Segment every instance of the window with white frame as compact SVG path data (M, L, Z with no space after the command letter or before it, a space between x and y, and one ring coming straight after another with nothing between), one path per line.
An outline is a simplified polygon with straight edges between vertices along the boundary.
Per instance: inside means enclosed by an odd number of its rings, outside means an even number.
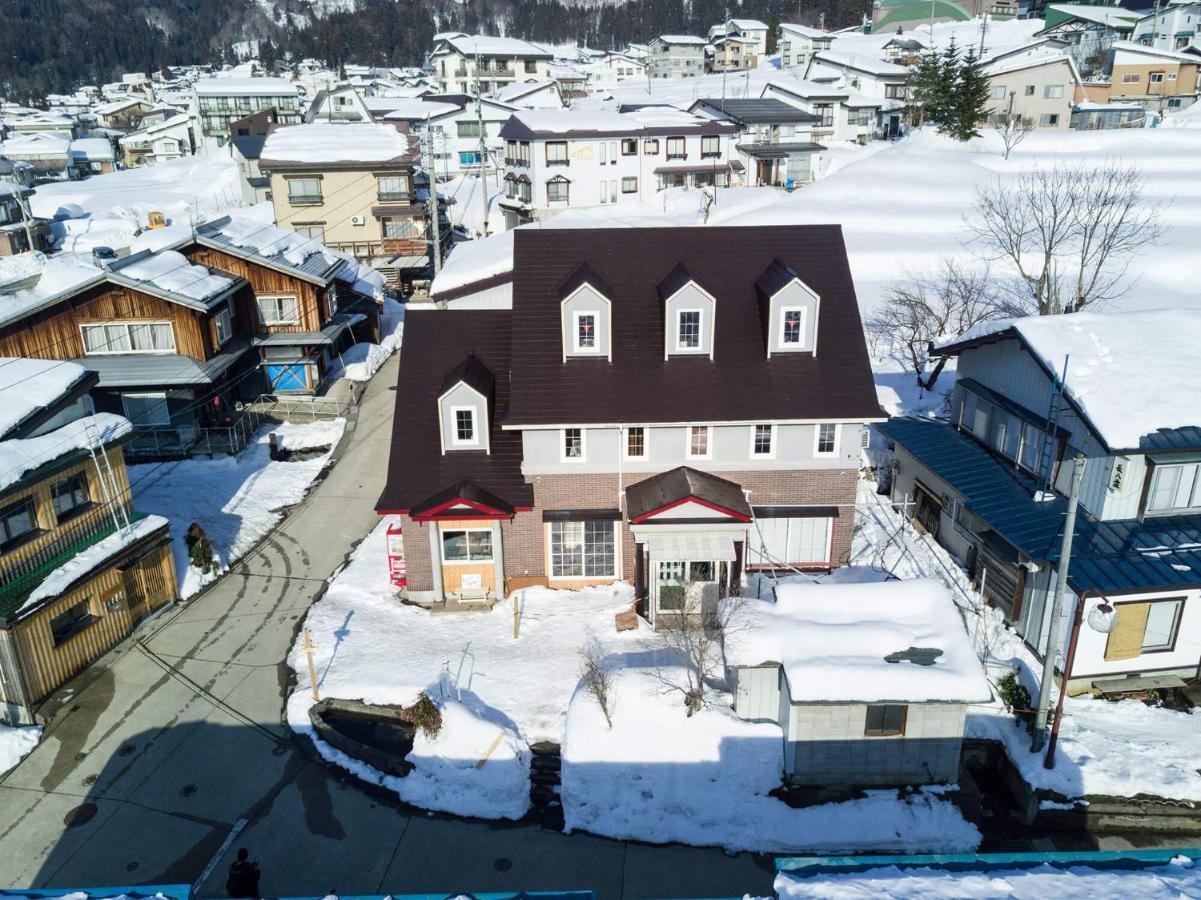
M86 325L80 325L86 355L122 354L129 353L174 353L176 348L172 323L145 322L119 323Z
M407 176L381 176L377 178L378 196L379 201L396 201L407 200L409 196L409 184Z
M1044 99L1062 99L1064 95L1064 85L1045 85L1043 93Z
M692 459L707 459L710 454L710 426L695 426L689 426L688 435L687 458Z
M817 427L815 446L815 456L831 456L836 454L838 439L838 425L834 423L821 423Z
M1162 84L1164 80L1164 72L1151 72L1149 75L1149 82L1152 84Z
M170 424L170 417L166 394L158 391L158 393L127 393L121 395L125 415L134 425L149 426Z
M1151 512L1163 512L1190 509L1201 506L1201 464L1191 463L1178 465L1156 465L1153 471L1151 487L1148 495L1147 510Z
M230 309L227 306L218 312L214 318L216 337L218 346L222 345L228 341L232 335L232 317Z
M646 436L645 428L640 426L632 426L626 429L625 455L626 459L645 459L647 455Z
M1006 95L1006 90L1004 85L995 85L991 87L990 95L992 99L1003 99Z
M323 202L320 178L287 178L289 202L293 205L308 205L319 204Z
M292 227L297 233L316 241L324 243L325 237L325 230L323 224L318 224L302 225L294 224Z
M637 177L631 176L621 178L621 187L622 193L636 193L638 190L638 181Z
M703 136L701 139L701 154L702 158L711 158L720 156L720 138L717 136Z
M593 312L576 312L574 316L574 335L575 339L574 350L582 352L593 351L597 350L597 315Z
M752 443L751 450L752 456L764 457L773 455L774 443L774 436L775 426L768 424L755 424L752 430Z
M441 532L443 562L457 563L470 562L493 562L492 528L473 529L463 529L445 530Z
M804 331L804 320L805 312L804 308L786 308L781 311L781 345L799 346L803 343Z
M256 299L262 325L299 324L298 302L296 297L291 295L260 295Z
M564 165L568 164L567 144L565 141L553 141L545 143L545 160L547 165Z
M550 522L551 577L556 578L616 578L616 559L613 521Z
M701 345L702 314L701 310L679 310L678 317L677 349L681 350L694 349L699 349Z
M584 447L583 428L566 428L561 431L563 460L568 461L581 461L584 457Z
M470 407L453 407L454 425L453 444L472 444L477 443L476 408Z
M1143 653L1164 652L1174 649L1183 602L1182 598L1168 600L1154 601L1147 603L1147 618L1141 648ZM1121 614L1119 609L1119 619Z

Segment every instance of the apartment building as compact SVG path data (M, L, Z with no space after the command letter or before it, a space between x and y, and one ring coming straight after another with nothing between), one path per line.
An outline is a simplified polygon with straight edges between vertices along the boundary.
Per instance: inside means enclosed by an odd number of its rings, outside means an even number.
M706 41L702 38L688 35L675 35L669 34L655 37L649 44L648 71L651 78L686 77L694 77L704 74Z
M300 97L296 84L283 78L200 78L193 87L203 135L216 138L222 146L230 138L230 126L233 121L264 109L276 109L281 124L298 124L302 121Z
M437 35L428 60L441 91L450 94L488 93L515 83L546 80L551 77L549 67L554 55L543 47L520 39L458 33Z

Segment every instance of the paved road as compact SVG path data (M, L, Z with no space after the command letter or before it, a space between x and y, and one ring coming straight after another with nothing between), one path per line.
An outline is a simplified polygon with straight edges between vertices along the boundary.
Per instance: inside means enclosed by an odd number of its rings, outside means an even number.
M685 847L654 847L546 831L532 825L471 822L414 810L313 760L280 723L288 672L283 662L299 621L329 575L376 522L372 507L383 483L390 433L395 357L370 385L358 420L329 476L244 563L201 597L154 620L141 634L98 662L52 703L53 719L39 748L0 782L0 887L47 887L200 882L201 895L220 896L235 847L245 844L262 860L266 895L368 894L424 891L593 888L603 897L726 896L769 891L772 876L764 859Z

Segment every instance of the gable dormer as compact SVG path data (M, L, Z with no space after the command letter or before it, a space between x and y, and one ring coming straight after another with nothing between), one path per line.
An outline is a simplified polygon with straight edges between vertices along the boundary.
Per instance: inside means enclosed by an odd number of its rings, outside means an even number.
M570 358L602 358L612 361L612 315L611 290L605 281L588 264L583 264L561 285L561 339L564 363Z
M771 264L756 282L767 357L777 354L794 353L816 354L817 333L820 310L820 296L800 279L792 269L774 259Z
M706 356L713 360L716 305L714 295L705 289L683 263L678 263L658 285L664 313L664 358L691 356Z
M490 454L490 413L495 394L495 380L491 371L473 354L469 354L446 375L438 399L438 418L442 453L466 451L483 451Z

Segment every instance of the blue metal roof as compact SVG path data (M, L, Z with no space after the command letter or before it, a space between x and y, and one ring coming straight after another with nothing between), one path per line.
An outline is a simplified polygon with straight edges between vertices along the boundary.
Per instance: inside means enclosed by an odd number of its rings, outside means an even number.
M1042 487L1034 478L946 422L925 419L897 418L877 426L881 432L942 478L964 497L965 504L995 532L1033 561L1057 562L1068 500L1060 495L1042 502L1034 499ZM1146 520L1095 521L1083 509L1078 517L1068 581L1076 592L1090 590L1106 593L1201 586L1201 515L1150 518Z

